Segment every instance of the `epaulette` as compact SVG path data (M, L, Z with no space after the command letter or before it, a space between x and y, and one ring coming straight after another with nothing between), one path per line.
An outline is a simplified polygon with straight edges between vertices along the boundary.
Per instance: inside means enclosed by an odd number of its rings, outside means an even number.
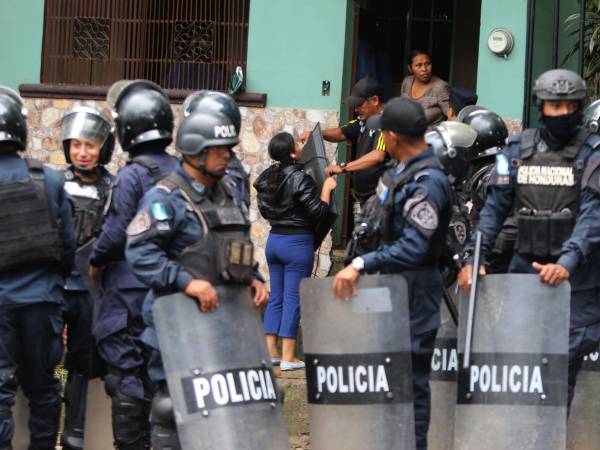
M164 191L168 194L174 192L177 188L178 190L179 186L170 180L166 178L164 179L163 179L156 185L157 189L160 189Z

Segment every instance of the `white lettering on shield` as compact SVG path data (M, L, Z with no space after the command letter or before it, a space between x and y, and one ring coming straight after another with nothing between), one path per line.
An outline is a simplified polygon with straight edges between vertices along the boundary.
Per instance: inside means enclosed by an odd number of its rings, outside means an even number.
M432 371L437 372L441 371L444 372L453 372L457 371L458 364L458 360L457 351L455 348L439 348L435 347L433 353L431 363L431 367Z
M316 366L317 384L317 391L320 393L324 392L333 393L370 393L389 392L389 384L384 365L371 366L360 365L358 366Z
M204 377L200 376L193 379L193 385L196 402L199 409L206 408L207 400L211 399L216 405L221 406L256 401L276 400L276 394L272 377L270 371L266 369L251 369L221 373L217 373Z
M491 392L496 393L543 393L544 391L540 366L502 365L503 366L491 365L472 365L470 368L469 391L485 393Z

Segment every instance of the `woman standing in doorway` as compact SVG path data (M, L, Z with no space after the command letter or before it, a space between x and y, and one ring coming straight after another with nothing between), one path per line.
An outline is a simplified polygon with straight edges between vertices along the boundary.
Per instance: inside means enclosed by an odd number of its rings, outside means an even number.
M311 274L314 261L314 233L316 225L326 216L332 190L337 186L334 178L327 178L320 193L314 180L302 170L303 165L296 162L300 159L301 149L296 144L291 134L284 132L274 136L268 146L269 156L276 162L260 174L254 184L257 191L258 208L262 216L269 221L271 228L266 247L266 255L270 276L271 293L264 320L264 331L266 335L267 346L274 363L280 362L281 371L305 368L305 363L295 358L295 350L298 326L300 318L299 289L300 281ZM277 342L279 337L282 341L282 353L278 351Z
M401 89L401 95L412 99L420 103L423 107L425 111L429 129L442 122L447 119L448 115L450 88L447 82L438 77L433 75L431 58L426 52L416 49L411 51L407 59L408 69L410 74L403 81Z

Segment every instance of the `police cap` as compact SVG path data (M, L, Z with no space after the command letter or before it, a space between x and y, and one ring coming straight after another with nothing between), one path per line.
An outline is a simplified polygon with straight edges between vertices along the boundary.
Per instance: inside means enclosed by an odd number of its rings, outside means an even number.
M383 95L383 87L377 80L367 77L358 81L353 87L351 91L351 95L347 98L348 105L353 108L360 106L364 102L371 97L377 96L381 99Z
M417 102L411 99L404 97L395 97L389 101L385 106L382 114L375 118L372 122L372 126L384 130L392 131L399 134L411 136L423 136L427 128L428 124L423 107Z

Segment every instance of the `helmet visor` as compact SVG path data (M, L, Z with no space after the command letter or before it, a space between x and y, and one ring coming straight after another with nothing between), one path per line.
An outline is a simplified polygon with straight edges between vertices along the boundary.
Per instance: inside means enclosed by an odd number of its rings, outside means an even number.
M89 112L74 112L64 117L62 123L61 137L63 141L74 139L86 141L98 146L99 147L103 146L112 128L110 122L98 114L94 114Z
M460 147L467 148L473 145L477 138L477 133L469 126L463 123L457 122L449 122L447 121L442 123L437 127L445 142L448 147Z

